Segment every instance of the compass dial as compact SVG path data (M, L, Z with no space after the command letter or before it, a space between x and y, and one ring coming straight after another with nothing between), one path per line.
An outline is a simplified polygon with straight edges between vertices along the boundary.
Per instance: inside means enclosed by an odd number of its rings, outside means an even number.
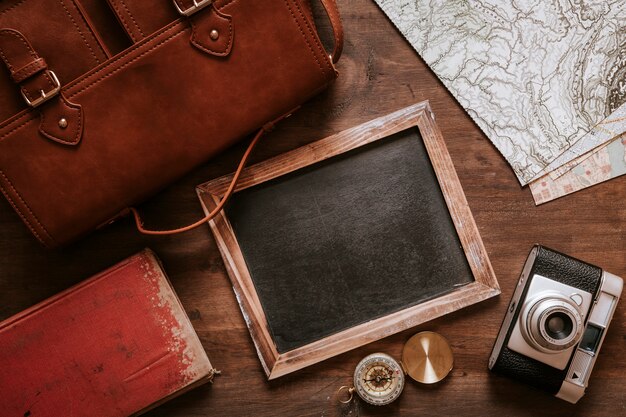
M404 387L404 374L398 362L388 355L381 353L375 353L366 357L357 365L354 376L354 385L358 394L365 402L375 405L385 405L390 403L399 397Z

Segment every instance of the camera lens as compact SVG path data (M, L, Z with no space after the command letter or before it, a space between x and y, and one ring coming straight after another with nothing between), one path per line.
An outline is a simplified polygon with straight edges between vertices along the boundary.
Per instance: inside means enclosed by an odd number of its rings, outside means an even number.
M525 325L522 328L522 333L527 342L536 348L547 353L557 353L575 345L580 338L583 327L583 318L577 307L566 297L559 293L550 292L529 302L523 309L521 317Z
M558 340L562 340L568 337L572 333L573 327L573 323L571 318L567 314L560 312L556 312L551 314L546 318L545 325L545 330L548 335L554 339Z

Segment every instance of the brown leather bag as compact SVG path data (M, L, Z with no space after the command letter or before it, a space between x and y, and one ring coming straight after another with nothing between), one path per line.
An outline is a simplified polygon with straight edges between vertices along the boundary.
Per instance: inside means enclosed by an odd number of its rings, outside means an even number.
M110 10L103 0L2 0L0 10L0 55L7 69L0 71L0 121L0 169L0 189L32 232L47 247L62 245L128 212L130 208L260 127L252 147L263 131L329 85L338 76L334 66L341 53L343 37L335 0L321 0L329 15L335 38L335 49L330 56L320 42L307 0L181 0L169 1L131 0L109 0ZM131 41L114 32L110 16L114 14Z

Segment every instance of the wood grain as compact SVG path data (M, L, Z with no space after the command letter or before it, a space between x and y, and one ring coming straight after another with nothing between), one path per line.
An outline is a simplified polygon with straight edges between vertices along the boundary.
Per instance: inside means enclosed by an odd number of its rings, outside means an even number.
M560 415L593 417L614 416L626 414L626 303L619 304L585 396L575 407L520 383L488 373L486 362L525 259L533 243L540 243L598 265L617 275L626 277L626 177L618 178L536 208L528 188L521 188L507 163L371 0L341 0L339 5L347 34L345 52L338 65L340 76L336 84L277 127L259 146L253 161L261 161L423 100L430 101L501 288L502 295L418 327L415 331L429 329L439 332L450 341L455 357L455 367L448 378L436 387L424 387L409 381L399 401L383 409L360 405L358 411L361 416L464 416L551 417ZM128 218L60 251L47 252L38 245L7 202L0 199L0 318L4 319L149 246L157 252L214 366L224 372L212 385L204 385L147 413L152 417L247 416L331 416L350 411L338 408L334 395L339 386L349 384L356 364L366 355L380 350L400 359L403 343L415 332L408 330L268 383L233 292L219 252L208 226L180 236L157 238L137 236ZM198 219L203 213L194 190L197 184L232 172L246 145L241 145L163 191L141 207L148 225L158 227L179 226ZM320 19L319 27L329 34L328 24Z

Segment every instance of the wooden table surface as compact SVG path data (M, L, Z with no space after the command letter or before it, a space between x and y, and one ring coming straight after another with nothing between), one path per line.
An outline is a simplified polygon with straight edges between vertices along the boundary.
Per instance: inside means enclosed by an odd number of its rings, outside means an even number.
M336 84L313 100L264 139L253 158L259 161L422 100L430 100L502 289L502 295L271 382L267 382L231 288L226 272L208 226L179 236L154 238L137 235L129 219L123 220L71 246L57 251L47 251L39 246L5 200L0 200L0 319L4 319L56 293L148 246L160 256L213 364L224 373L211 385L202 386L149 412L147 416L330 416L334 415L479 416L490 415L513 416L626 416L626 307L623 302L617 310L585 396L576 407L520 383L488 373L487 359L524 261L533 243L540 243L598 265L618 275L626 276L626 177L619 178L536 208L528 188L521 188L508 164L371 0L341 0L340 5L346 32L345 53L338 65L341 74ZM382 350L399 359L403 343L419 330L434 330L449 338L455 355L455 366L448 379L433 388L408 381L401 398L390 406L378 408L360 404L344 410L336 405L335 390L349 383L356 363L367 354ZM194 191L195 185L232 171L243 151L242 144L176 183L141 206L149 225L165 227L186 224L201 216L202 211ZM328 25L321 19L319 24L326 33Z

